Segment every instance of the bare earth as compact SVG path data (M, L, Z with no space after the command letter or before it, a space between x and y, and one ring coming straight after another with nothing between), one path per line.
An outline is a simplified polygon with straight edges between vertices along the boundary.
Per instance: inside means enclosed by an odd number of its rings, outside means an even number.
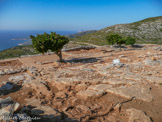
M73 51L63 52L63 56L66 62L67 63L61 63L57 62L58 58L55 54L40 56L35 56L4 60L0 61L0 87L4 85L8 81L13 83L13 89L10 90L0 91L0 100L10 96L13 100L21 105L21 108L14 113L19 113L24 106L30 107L30 112L25 113L31 116L36 116L41 118L37 120L32 121L71 122L75 121L88 122L158 122L162 122L162 46L156 45L146 45L141 47L122 49L122 52L117 48L105 47L98 47L94 49ZM113 59L120 59L120 64L113 65ZM19 70L19 72L14 72L15 70ZM1 108L0 113L1 115Z

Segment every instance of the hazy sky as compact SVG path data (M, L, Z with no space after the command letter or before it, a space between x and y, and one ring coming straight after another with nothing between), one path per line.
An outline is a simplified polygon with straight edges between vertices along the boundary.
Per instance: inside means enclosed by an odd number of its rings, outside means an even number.
M128 23L144 19L145 18L157 16L162 16L162 0L0 0L0 30L77 30L75 31L83 30L87 30L100 29L111 25L124 23Z

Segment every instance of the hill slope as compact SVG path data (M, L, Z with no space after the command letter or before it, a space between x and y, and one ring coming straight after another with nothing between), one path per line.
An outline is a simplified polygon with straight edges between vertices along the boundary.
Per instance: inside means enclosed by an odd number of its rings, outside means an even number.
M73 34L69 35L67 35L67 37L72 38L78 37L81 36L95 32L97 31L95 30L88 30L90 31L85 31Z
M124 36L132 36L138 39L139 42L152 43L162 43L162 16L158 17L149 18L136 22L128 24L120 24L108 27L98 31L78 37L77 37L71 40L80 41L82 41L91 43L101 45L106 44L106 42L105 37L110 33L116 33L120 34Z

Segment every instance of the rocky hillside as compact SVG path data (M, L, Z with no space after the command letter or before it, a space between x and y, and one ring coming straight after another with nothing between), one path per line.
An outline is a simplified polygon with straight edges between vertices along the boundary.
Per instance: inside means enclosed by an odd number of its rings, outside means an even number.
M108 27L101 30L97 31L93 33L87 34L80 37L78 37L72 40L80 41L84 41L96 44L102 45L106 43L105 38L109 33L117 33L126 36L132 36L138 39L139 42L152 43L162 43L162 16L158 17L149 18L136 22L128 24L120 24Z

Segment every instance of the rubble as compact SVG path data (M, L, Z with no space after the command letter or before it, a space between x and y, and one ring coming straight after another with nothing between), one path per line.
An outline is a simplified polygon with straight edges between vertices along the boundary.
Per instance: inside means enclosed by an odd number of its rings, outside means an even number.
M136 97L134 98L139 99L147 102L151 102L153 99L153 97L150 93L150 88L146 87L143 87L145 86L138 84L140 85L125 86L121 86L107 89L106 91L112 93L117 94L121 96L125 97L129 99L133 97Z
M20 81L23 81L25 79L24 75L19 75L17 76L12 76L8 78L9 81L17 83Z
M33 56L31 61L31 57L27 57L16 59L23 63L16 66L10 65L0 67L0 114L7 118L9 116L15 117L21 121L33 121L34 117L38 121L47 121L51 122L56 121L60 122L85 121L101 121L105 122L110 121L128 122L139 121L146 122L162 120L161 111L162 102L161 104L162 78L162 71L161 67L162 56L159 46L147 46L147 45L138 49L130 47L121 51L115 48L111 49L105 46L92 49L68 51L69 52L64 51L63 54L65 61L64 63L58 62L54 54L39 56Z
M6 68L2 70L0 70L0 75L7 75L14 74L22 72L25 72L27 69L27 67L21 66L22 67L11 69L13 68Z

